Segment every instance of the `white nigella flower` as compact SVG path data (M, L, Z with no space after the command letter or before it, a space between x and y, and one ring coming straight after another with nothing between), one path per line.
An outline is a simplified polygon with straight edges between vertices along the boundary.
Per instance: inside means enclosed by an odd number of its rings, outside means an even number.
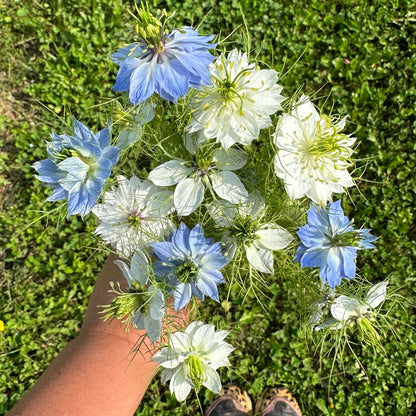
M279 150L275 158L275 171L277 176L283 179L287 193L291 198L296 199L306 196L318 204L325 205L331 200L332 193L343 193L344 188L353 186L353 182L347 168L351 165L349 159L353 152L351 148L357 138L339 132L345 128L346 116L336 124L327 116L319 114L307 96L302 96L291 113L282 115L274 135L274 142Z
M335 298L330 307L332 317L320 323L324 315L324 308L329 307L329 300L317 303L318 308L314 313L311 319L312 326L316 331L326 328L339 329L356 321L362 331L375 335L375 331L371 323L368 318L371 316L373 309L377 307L385 300L388 281L377 284L371 287L367 293L364 301L344 295Z
M250 145L252 141L258 137L260 130L271 125L270 115L281 109L281 102L285 99L280 93L283 88L276 84L279 74L273 70L260 70L253 64L248 64L247 55L233 49L226 58L223 54L213 63L209 67L212 84L202 86L190 104L193 109L191 121L186 130L190 132L201 132L200 139L205 141L212 138L216 138L226 150L236 143L240 143L244 145Z
M186 328L184 332L176 332L170 335L168 347L163 348L153 356L152 360L164 367L161 374L162 384L170 379L170 390L176 397L179 401L184 401L193 387L198 391L203 386L215 393L220 393L221 389L221 383L220 378L216 370L220 367L230 365L228 356L234 348L228 343L223 340L228 335L228 331L215 331L214 325L204 324L200 321L194 321Z
M233 203L240 203L247 199L248 194L244 186L236 174L231 171L243 168L247 160L247 154L240 150L234 149L224 150L223 148L219 148L211 152L204 149L193 149L191 145L187 144L187 147L194 156L194 161L172 160L167 162L159 166L149 173L149 178L155 185L162 186L171 186L177 184L174 194L174 205L178 215L185 216L194 212L201 203L203 199L205 191L205 185L211 186L219 197Z
M149 181L142 182L135 175L129 180L122 176L118 176L119 187L105 193L103 204L97 204L92 211L101 221L95 232L105 241L112 244L120 255L128 258L134 251L146 249L152 243L166 237L172 231L173 223L167 216L172 212L172 193L167 190L162 190Z
M160 339L162 327L162 321L165 311L165 307L164 296L161 290L149 282L149 264L146 257L143 253L134 253L131 262L130 267L124 262L120 260L116 260L115 262L121 270L129 285L129 291L118 296L113 302L119 307L119 313L121 319L128 315L134 327L139 330L145 329L147 334L152 344L156 342Z
M270 223L262 224L261 218L265 207L265 202L263 198L257 191L250 194L246 203L238 205L234 205L225 201L210 205L210 213L219 228L221 228L224 232L223 240L226 244L226 256L232 258L239 246L244 247L248 261L250 265L261 272L268 273L273 273L273 250L278 250L283 249L288 246L293 239L293 237L288 231L274 223Z
M373 309L380 305L386 299L386 289L389 281L385 282L382 282L375 285L370 288L364 301L360 301L356 299L343 295L337 297L331 307L331 314L336 320L342 323L347 323L360 318L368 316L372 309Z

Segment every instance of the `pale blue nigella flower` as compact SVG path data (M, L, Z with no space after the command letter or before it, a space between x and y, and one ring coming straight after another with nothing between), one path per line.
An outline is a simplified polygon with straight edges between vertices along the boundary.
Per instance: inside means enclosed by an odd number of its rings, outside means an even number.
M197 88L209 82L209 72L208 67L214 58L206 49L213 49L217 45L208 43L215 36L199 36L198 32L189 27L185 27L179 30L175 30L168 34L161 31L157 37L150 40L143 39L139 42L121 49L110 56L120 67L113 90L120 92L128 91L130 100L135 105L143 102L155 92L164 99L175 103L178 98L184 96L190 87Z
M328 282L331 289L340 284L342 278L350 279L355 277L356 271L356 265L357 249L374 248L372 242L377 239L366 229L355 230L346 216L345 217L340 200L328 204L328 209L312 206L308 213L308 224L300 228L297 233L301 241L295 256L294 260L300 263L302 267L320 267L320 276L323 282Z
M182 222L179 227L169 238L167 242L161 242L153 243L153 248L156 255L159 259L154 265L154 271L156 276L165 277L173 288L172 291L174 298L174 306L177 311L183 308L189 301L192 295L195 295L202 300L205 294L218 302L219 300L217 285L225 282L220 269L226 265L228 261L221 252L221 244L205 238L203 230L200 225L197 225L191 230Z
M144 254L134 253L132 258L130 267L121 260L116 260L115 262L121 270L129 285L129 292L137 294L137 299L143 298L143 301L138 303L136 308L130 312L132 316L131 322L136 329L145 329L152 344L156 342L160 339L162 327L162 321L165 311L164 295L160 289L149 283L149 265Z
M118 161L119 149L110 145L110 135L108 127L94 134L82 123L74 119L74 136L51 134L52 142L48 142L48 150L49 158L37 162L32 165L38 173L37 178L46 183L54 189L53 193L46 200L53 201L68 199L68 216L78 214L83 217L92 210L98 198L106 180L110 176L113 165Z

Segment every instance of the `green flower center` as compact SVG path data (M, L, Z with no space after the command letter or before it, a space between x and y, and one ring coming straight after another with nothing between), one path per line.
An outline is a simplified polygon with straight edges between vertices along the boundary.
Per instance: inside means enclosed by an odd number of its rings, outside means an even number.
M228 228L228 234L238 242L236 243L249 245L253 242L259 238L256 234L258 227L255 221L249 216L241 217L243 216L236 216L233 221L233 225Z
M132 214L127 218L127 222L130 227L135 229L140 227L142 222L142 218L138 215L134 214Z
M205 379L203 371L203 365L200 359L195 355L190 355L187 359L188 370L188 374L187 375L191 380L197 390L201 388L203 383Z
M196 281L196 280L198 273L199 268L191 261L188 261L184 263L178 266L178 267L174 273L180 282L185 283L193 282Z
M112 300L110 306L114 318L118 319L122 319L126 316L133 316L139 309L143 315L147 315L150 307L149 302L151 295L144 287L138 286L139 287L130 288L129 292L125 292L121 293Z
M345 246L355 247L359 246L359 243L361 240L360 234L356 231L355 230L351 231L348 231L348 232L330 237L330 243L332 247L347 247Z
M360 316L356 321L357 326L360 334L361 339L366 342L373 346L381 346L380 341L381 337L370 320L364 316Z
M321 121L317 122L317 131L313 141L308 140L307 153L317 158L324 156L331 156L339 157L348 150L346 146L342 146L340 143L346 139L346 134L338 133L336 127L327 115L322 115ZM325 123L321 123L323 119Z
M165 46L166 36L164 25L161 20L162 19L167 20L167 15L165 10L159 11L155 17L150 11L148 4L144 5L142 1L140 8L135 4L136 14L129 11L130 15L136 20L135 31L142 41L156 54L163 52Z
M198 175L203 176L207 174L209 170L211 170L215 165L215 163L213 163L213 155L211 150L205 148L201 149L200 147L196 153L194 158L195 162L194 166Z

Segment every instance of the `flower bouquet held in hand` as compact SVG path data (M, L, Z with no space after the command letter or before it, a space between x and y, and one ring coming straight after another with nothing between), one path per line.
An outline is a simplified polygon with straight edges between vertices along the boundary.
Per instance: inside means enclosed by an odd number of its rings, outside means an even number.
M351 175L356 138L350 134L346 116L339 118L322 113L307 95L290 95L291 85L284 85L277 72L250 60L249 51L225 50L220 39L200 34L192 27L171 27L171 19L165 11L152 12L143 4L131 13L134 25L131 41L110 56L119 69L113 90L121 93L107 127L95 134L75 118L73 132L52 135L47 145L48 158L35 163L36 177L54 190L46 201L67 201L67 215L95 216L98 223L95 233L121 258L115 261L129 284L125 290L112 284L113 301L103 309L103 319L119 319L126 324L126 329L144 331L157 352L152 359L162 366L162 381L170 381L170 391L183 401L194 387L197 391L203 386L218 394L222 387L217 369L230 365L229 355L234 349L225 339L231 327L216 331L213 324L194 321L182 332L164 331L169 300L177 312L198 298L198 309L203 310L205 301L221 304L239 293L262 300L272 282L280 282L286 275L301 276L309 308L308 325L310 333L317 337L323 332L330 336L340 330L345 339L356 339L377 349L385 330L376 317L387 296L387 281L372 285L357 277L356 259L360 250L373 249L376 238L366 229L356 229L344 213L340 195L355 184ZM354 284L368 294L358 297Z

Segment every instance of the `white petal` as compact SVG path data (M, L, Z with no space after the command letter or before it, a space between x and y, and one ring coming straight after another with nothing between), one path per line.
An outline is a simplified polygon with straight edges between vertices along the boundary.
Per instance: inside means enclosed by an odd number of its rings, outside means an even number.
M216 161L219 169L224 170L232 170L230 171L241 169L246 163L248 159L248 155L244 152L240 150L232 148L228 149L228 151L222 148L220 148L215 150L214 155L214 161Z
M378 306L385 300L386 296L386 288L388 284L388 281L384 282L382 282L377 284L370 288L370 290L368 291L366 303L372 307L373 308L377 307Z
M143 252L138 251L134 253L131 262L131 271L132 279L138 282L143 286L147 283L148 279L149 267L147 260Z
M130 269L126 263L120 260L115 260L114 263L119 267L122 272L128 283L129 287L131 286L131 281L134 280L132 275Z
M187 150L190 154L195 155L197 151L199 146L198 143L198 135L197 133L193 133L185 132L184 142L186 150Z
M174 205L177 212L181 216L185 216L191 214L199 206L203 199L204 195L205 188L202 182L199 178L186 178L179 183L176 187L174 194Z
M277 225L273 224L267 224L261 228L263 229L258 230L255 234L260 238L259 243L267 248L271 250L279 250L287 247L293 239L293 236L287 231L283 228Z
M170 186L176 184L188 176L194 170L191 168L186 166L184 161L175 160L171 160L157 167L149 173L148 179L150 179L155 185L162 186Z
M344 295L342 295L336 298L334 303L331 307L331 312L333 317L339 321L347 320L351 318L359 315L360 308L361 304L357 299L354 299Z
M262 272L267 273L273 273L274 269L273 268L273 256L271 251L265 248L257 247L253 244L250 247L246 246L246 253L247 259L252 267Z
M179 401L184 401L189 394L191 390L191 386L187 382L185 373L182 366L173 376L170 382L170 389L171 393L175 395L176 399Z
M216 370L208 366L204 368L205 381L204 379L203 385L208 389L214 393L219 394L221 390L221 381L219 376Z
M223 171L216 174L209 175L214 189L220 198L224 199L233 203L240 203L245 201L248 197L248 193L244 186L238 177L232 172L227 171Z
M149 316L145 316L144 319L144 326L151 343L152 344L156 342L160 339L161 334L162 324L160 320L155 320L153 319Z
M258 217L264 209L265 205L265 201L259 191L255 190L248 196L248 200L247 204L239 207L239 212L241 216L250 216L254 219Z

